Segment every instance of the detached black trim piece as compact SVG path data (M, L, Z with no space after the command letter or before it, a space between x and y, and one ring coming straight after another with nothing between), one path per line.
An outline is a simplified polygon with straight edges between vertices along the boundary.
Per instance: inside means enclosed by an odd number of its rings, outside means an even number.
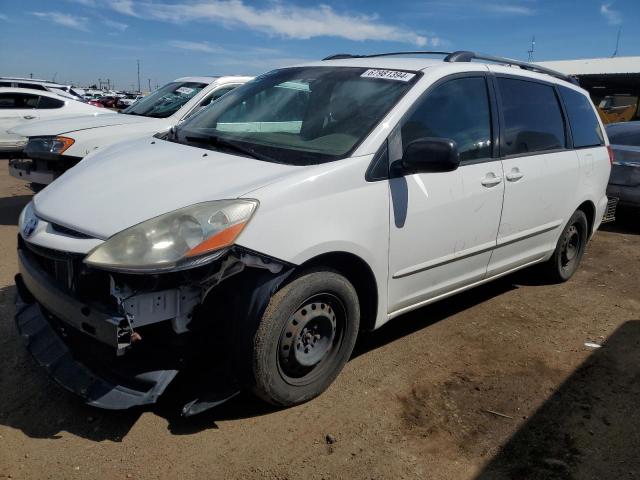
M138 385L145 385L149 388L138 390L123 386L97 375L83 364L74 359L70 350L48 321L39 303L26 303L33 298L26 288L21 276L16 276L16 283L18 290L16 297L16 313L15 320L17 328L27 348L38 364L45 369L54 380L65 389L83 398L87 404L101 408L117 410L155 403L159 397L177 374L177 370L161 370L146 372L135 376Z
M326 57L322 59L323 61L332 60L355 58L369 58L390 56L407 55L450 55L450 52L440 51L402 51L398 52L391 52L372 54L363 54L365 55L343 53L331 55Z

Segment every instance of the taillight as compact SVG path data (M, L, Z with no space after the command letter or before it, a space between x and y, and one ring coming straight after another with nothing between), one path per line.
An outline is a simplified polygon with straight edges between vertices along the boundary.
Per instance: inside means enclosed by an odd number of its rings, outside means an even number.
M613 150L611 146L609 145L608 144L607 148L609 156L610 163L612 166L615 160L615 155Z

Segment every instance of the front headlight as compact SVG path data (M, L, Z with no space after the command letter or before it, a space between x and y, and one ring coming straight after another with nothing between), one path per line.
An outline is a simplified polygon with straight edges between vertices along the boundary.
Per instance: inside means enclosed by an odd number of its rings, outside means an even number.
M258 201L250 199L238 199L207 202L187 207L150 219L114 235L90 252L84 260L89 265L106 269L137 273L144 273L186 269L205 263L221 256L227 247L231 246L250 219L258 206Z
M30 138L25 148L25 152L28 156L32 156L33 154L43 156L55 156L63 153L74 144L75 140L72 138L60 136L48 136L46 137L34 137Z
M28 232L32 225L37 224L37 217L34 210L33 205L33 201L31 201L23 208L19 216L18 223L18 228L20 233L24 236L25 228L28 224L30 226L27 230ZM33 232L29 232L29 236L30 234Z

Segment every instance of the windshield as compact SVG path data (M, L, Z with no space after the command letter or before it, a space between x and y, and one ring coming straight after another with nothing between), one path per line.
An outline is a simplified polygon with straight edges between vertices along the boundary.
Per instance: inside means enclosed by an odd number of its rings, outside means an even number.
M195 143L216 149L233 147L236 152L238 146L253 153L256 158L297 165L321 163L346 157L382 119L385 115L410 88L419 76L414 72L409 72L343 67L300 67L277 70L259 77L227 94L188 120L176 130L173 140L182 143Z
M123 113L158 118L165 118L171 116L206 86L208 84L197 82L173 82L163 86L121 112Z

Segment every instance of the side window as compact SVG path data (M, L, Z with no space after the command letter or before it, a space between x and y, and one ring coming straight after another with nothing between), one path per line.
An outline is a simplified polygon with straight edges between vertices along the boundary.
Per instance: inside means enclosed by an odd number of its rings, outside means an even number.
M204 107L215 101L220 98L227 93L237 87L234 85L217 90L203 101L200 105L200 107Z
M189 118L213 102L217 100L229 92L237 87L237 85L233 85L228 87L222 88L210 94L201 101L201 103L191 110L185 118Z
M7 93L0 93L0 109L7 108L15 108L16 102L16 98L15 94Z
M553 87L545 84L515 79L498 77L498 82L502 104L504 120L502 155L509 155L538 152L565 148L566 143L564 122L560 106Z
M410 142L425 137L452 138L457 144L462 161L479 159L491 157L492 152L490 107L486 81L484 77L470 77L451 80L437 87L422 100L401 127L402 145L403 151Z
M38 105L38 109L54 109L63 107L65 102L61 100L56 99L44 96L41 96Z
M0 96L0 108L15 109L29 109L36 108L38 104L38 96L34 95L18 93L2 93Z
M590 100L588 97L572 89L560 86L559 89L569 118L569 122L572 134L574 147L579 148L604 145L604 138L598 121Z

